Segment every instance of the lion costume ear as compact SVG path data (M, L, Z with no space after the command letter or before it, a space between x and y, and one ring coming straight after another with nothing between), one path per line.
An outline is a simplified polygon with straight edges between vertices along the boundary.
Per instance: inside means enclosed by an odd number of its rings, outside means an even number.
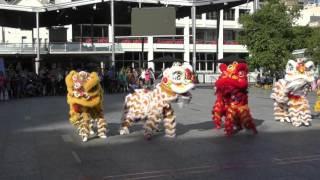
M73 86L73 82L72 78L74 74L77 74L77 72L73 70L72 71L71 70L67 76L66 75L65 82L68 88L71 88Z
M221 72L223 72L227 70L227 65L225 64L220 64L219 68Z
M239 63L237 67L237 71L240 72L238 71L243 71L247 73L248 73L248 68L247 64L243 63Z

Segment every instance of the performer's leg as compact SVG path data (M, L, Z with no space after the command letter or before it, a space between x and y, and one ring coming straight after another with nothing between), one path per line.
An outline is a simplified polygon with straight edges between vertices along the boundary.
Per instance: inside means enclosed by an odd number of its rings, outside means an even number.
M221 121L223 114L224 104L221 98L218 98L216 101L214 107L213 105L212 115L212 119L215 125L215 128L220 129L221 127Z
M312 116L311 115L310 107L307 99L305 98L301 99L300 98L299 102L295 102L291 107L290 105L289 112L292 117L292 124L297 127L303 125L307 126L311 125Z
M107 121L105 120L102 107L103 106L102 104L98 107L97 114L97 128L98 136L101 138L105 138L107 137L106 133L107 135Z
M234 132L234 119L236 115L236 109L234 109L230 106L227 110L226 112L225 125L224 129L225 133L227 136L231 136Z
M107 124L104 118L99 118L97 122L97 126L98 136L101 138L107 138L107 134L106 136L107 130Z
M92 135L96 132L94 132L94 128L96 121L96 119L91 119L90 122L89 127L90 131L90 135Z
M89 139L88 138L90 130L89 128L90 122L91 117L90 117L88 113L84 112L82 114L82 119L81 123L79 127L79 134L82 138L82 141L85 142Z
M176 124L175 119L174 112L171 106L171 105L167 108L165 108L163 113L164 117L164 124L166 137L175 137L176 135Z
M150 140L153 134L153 132L156 128L157 130L157 117L154 115L150 115L146 121L144 125L144 131L145 129L144 135L147 140Z
M254 134L257 134L258 132L256 128L255 124L251 115L250 110L248 106L246 106L243 111L240 112L240 116L241 120L242 121L245 128L248 129L252 130Z
M274 116L276 121L285 122L291 122L290 118L289 117L288 109L287 105L283 104L280 104L276 102L274 102Z

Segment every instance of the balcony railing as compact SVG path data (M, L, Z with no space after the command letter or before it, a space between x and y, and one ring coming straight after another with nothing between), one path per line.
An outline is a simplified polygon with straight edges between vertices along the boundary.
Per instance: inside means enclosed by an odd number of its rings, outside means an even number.
M0 54L35 54L37 50L37 48L36 44L28 43L0 43ZM41 44L40 49L41 53L47 53L47 49L45 44Z
M40 53L43 54L58 54L79 53L111 53L112 51L112 44L110 43L50 43L48 44L41 44L40 47ZM33 44L29 43L30 44L14 43L0 43L0 54L36 54L37 52L37 44ZM115 44L115 51L118 53L123 51L120 44Z
M73 41L75 42L90 43L108 43L109 41L108 37L85 37L75 36Z

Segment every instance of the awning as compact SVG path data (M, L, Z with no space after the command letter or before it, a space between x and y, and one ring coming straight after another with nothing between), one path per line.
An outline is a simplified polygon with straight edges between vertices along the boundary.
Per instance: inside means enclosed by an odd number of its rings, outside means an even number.
M79 0L66 3L44 5L43 7L23 6L5 4L0 6L0 26L12 27L26 29L31 29L36 27L36 22L35 13L40 12L40 27L47 27L71 24L111 24L110 19L110 0ZM182 18L187 16L191 16L190 6L195 5L197 6L197 14L201 14L207 12L220 9L225 9L244 4L252 0L176 0L115 0L115 24L131 24L131 8L138 7L140 1L142 2L142 7L151 7L168 5L176 7L176 18Z

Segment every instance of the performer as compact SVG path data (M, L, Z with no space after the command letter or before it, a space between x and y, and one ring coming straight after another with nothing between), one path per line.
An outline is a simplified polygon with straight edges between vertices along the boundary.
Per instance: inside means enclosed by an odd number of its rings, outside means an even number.
M70 107L69 116L70 123L75 126L78 130L78 132L81 137L83 142L87 142L90 133L94 135L95 131L100 138L106 138L106 122L104 118L103 109L103 92L98 75L98 74L94 72L90 73L83 71L77 72L72 70L65 78L68 93L67 96L67 101Z
M172 67L167 69L163 72L163 76L161 81L153 90L147 89L137 89L132 93L126 96L124 106L124 112L122 117L120 131L121 135L129 134L129 127L136 121L143 120L145 121L144 128L145 132L144 133L146 140L150 140L154 131L158 130L158 126L162 119L164 120L165 133L167 137L175 137L176 133L176 124L174 112L170 102L177 100L180 96L190 101L191 99L191 94L188 92L194 87L193 80L194 76L192 72L192 68L189 64L183 65L179 63L174 63Z
M219 66L221 73L218 79L215 83L216 91L216 101L213 107L212 114L212 119L217 129L221 129L222 119L225 116L224 130L226 135L230 136L244 127L252 130L254 134L257 134L257 130L252 118L248 104L248 97L247 93L248 86L248 82L247 78L248 70L247 64L243 63L234 62L230 65L222 64Z
M314 111L319 114L320 112L320 80L318 77L318 80L312 84L314 85L313 90L317 91L316 92L317 98L317 100L314 106Z
M274 101L274 112L275 120L282 122L288 122L297 127L302 125L309 126L312 120L311 113L308 101L306 97L311 85L314 80L314 71L315 67L312 61L304 62L307 60L304 58L297 58L296 61L292 60L289 60L286 66L286 74L284 78L285 79L281 79L275 83L271 97Z

